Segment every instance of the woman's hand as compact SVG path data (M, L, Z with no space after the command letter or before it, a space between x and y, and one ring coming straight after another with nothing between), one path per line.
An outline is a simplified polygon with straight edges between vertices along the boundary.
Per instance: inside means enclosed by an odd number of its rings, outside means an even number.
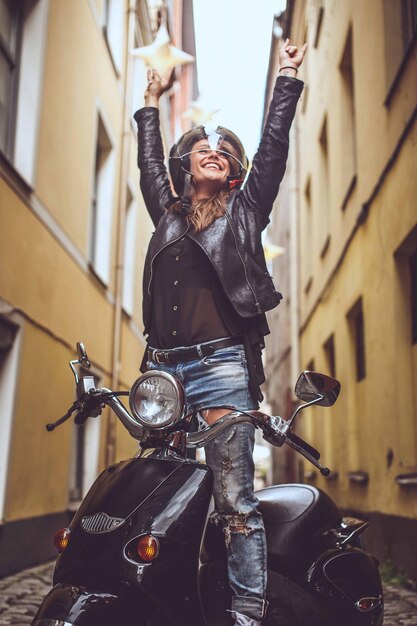
M172 87L174 80L174 71L172 71L169 77L162 79L156 69L149 69L147 72L148 85L144 95L146 106L153 106L157 107L160 96Z
M306 42L299 50L298 46L290 45L290 40L287 38L282 47L280 48L279 53L280 73L282 72L283 75L296 76L297 71L303 60L308 45Z

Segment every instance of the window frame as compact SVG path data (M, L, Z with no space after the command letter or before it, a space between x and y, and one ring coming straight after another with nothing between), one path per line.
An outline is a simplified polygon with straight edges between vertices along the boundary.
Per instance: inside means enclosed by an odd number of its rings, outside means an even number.
M416 0L401 0L400 5L401 9L401 26L403 26L405 19L404 12L405 10L413 16L412 2L416 3L415 13L414 18L415 22L412 26L408 37L404 35L404 31L402 27L402 40L403 48L396 68L390 77L387 73L386 78L387 95L384 101L384 106L388 108L391 102L410 60L413 56L414 49L417 43L417 5ZM392 39L391 21L388 15L388 7L392 8L392 0L385 0L383 6L385 29L384 35L385 37L385 58L392 57L392 52L389 48L389 44Z
M19 365L22 334L21 330L22 322L19 315L15 314L9 317L0 316L0 323L10 328L13 335L11 345L4 360L0 363L0 428L2 435L0 439L0 525L4 518L9 472L10 447L15 406L15 395L16 389L19 379Z
M114 190L116 182L116 156L115 141L103 114L99 107L96 111L96 127L90 203L89 211L88 264L90 270L104 288L108 288L110 284L110 269L112 249L112 238L114 214Z
M8 160L13 161L14 156L16 124L17 118L17 102L19 79L19 72L22 40L23 20L23 5L20 3L14 3L10 2L11 7L10 11L11 15L11 43L7 43L0 34L0 53L9 67L8 74L8 83L6 86L6 93L8 93L5 116L6 120L5 127L5 134L4 149L2 146L2 141L0 137L0 150ZM8 0L0 0L5 2Z
M356 381L360 382L366 379L367 372L366 361L366 342L365 323L363 305L363 300L361 295L348 312L347 317L353 342L355 362L355 373Z

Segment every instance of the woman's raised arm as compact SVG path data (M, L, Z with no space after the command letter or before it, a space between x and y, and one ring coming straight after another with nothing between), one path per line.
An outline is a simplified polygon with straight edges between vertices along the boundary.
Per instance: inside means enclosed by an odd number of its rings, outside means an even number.
M147 209L154 224L157 224L163 212L165 206L169 205L174 197L171 188L167 171L165 166L163 145L160 130L159 114L158 105L160 96L172 86L173 73L169 79L162 79L156 70L148 70L148 84L145 93L145 106L134 114L138 127L138 166L140 170L140 185Z
M263 229L268 223L269 216L281 182L285 172L289 145L289 133L298 100L303 88L304 83L296 78L298 68L301 64L307 47L306 43L299 49L295 46L290 46L288 38L279 52L280 70L280 75L277 80L260 144L253 160L249 176L242 192L245 202L256 211L261 213Z

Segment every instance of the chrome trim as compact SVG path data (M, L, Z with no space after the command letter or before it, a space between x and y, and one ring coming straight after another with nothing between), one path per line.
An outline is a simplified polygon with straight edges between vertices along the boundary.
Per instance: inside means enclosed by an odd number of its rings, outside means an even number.
M112 397L106 398L102 401L111 407L130 434L134 439L141 440L144 435L144 430L141 424L138 423L127 410L118 397L114 396ZM111 389L101 388L98 391L102 392L103 394L112 393Z
M364 532L369 526L369 522L364 521L353 518L343 518L342 525L342 530L338 532L341 540L339 544L341 547L344 546L350 542L355 538Z
M181 419L184 409L184 390L179 380L174 376L162 370L149 370L137 379L132 385L129 396L129 405L132 412L135 417L145 428L154 430L163 429L176 423ZM148 378L154 378L157 377L168 380L174 388L178 399L178 407L169 420L167 420L162 424L154 425L143 419L135 409L133 399L135 395L137 387L141 384Z
M105 512L99 512L95 514L90 516L84 516L81 520L81 528L86 532L90 534L101 534L110 532L117 529L124 522L124 518L117 518L108 516Z
M254 416L233 410L215 422L215 424L204 429L193 433L187 433L187 448L195 448L202 447L217 437L228 428L239 423L252 423L255 421Z
M50 619L38 619L40 620L35 620L32 625L33 626L73 626L73 624L69 622L60 620Z
M355 603L355 607L362 613L366 613L373 610L382 604L382 597L380 596L378 597L366 597L362 598ZM359 606L360 602L365 601L369 601L369 600L373 602L369 608L363 609Z

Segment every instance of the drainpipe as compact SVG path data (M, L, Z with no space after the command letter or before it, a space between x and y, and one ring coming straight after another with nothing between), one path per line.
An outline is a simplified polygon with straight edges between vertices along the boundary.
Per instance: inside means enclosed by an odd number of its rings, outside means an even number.
M123 94L123 123L121 143L121 153L119 165L119 181L116 260L115 275L115 293L114 316L112 346L112 373L111 388L116 391L119 385L120 367L122 312L122 297L124 262L124 239L127 193L127 178L129 162L130 116L130 109L132 89L133 67L133 60L128 50L133 49L136 15L136 0L129 0L127 19L127 41L125 53ZM109 412L107 425L105 459L106 466L115 461L116 443L116 417L113 413Z

